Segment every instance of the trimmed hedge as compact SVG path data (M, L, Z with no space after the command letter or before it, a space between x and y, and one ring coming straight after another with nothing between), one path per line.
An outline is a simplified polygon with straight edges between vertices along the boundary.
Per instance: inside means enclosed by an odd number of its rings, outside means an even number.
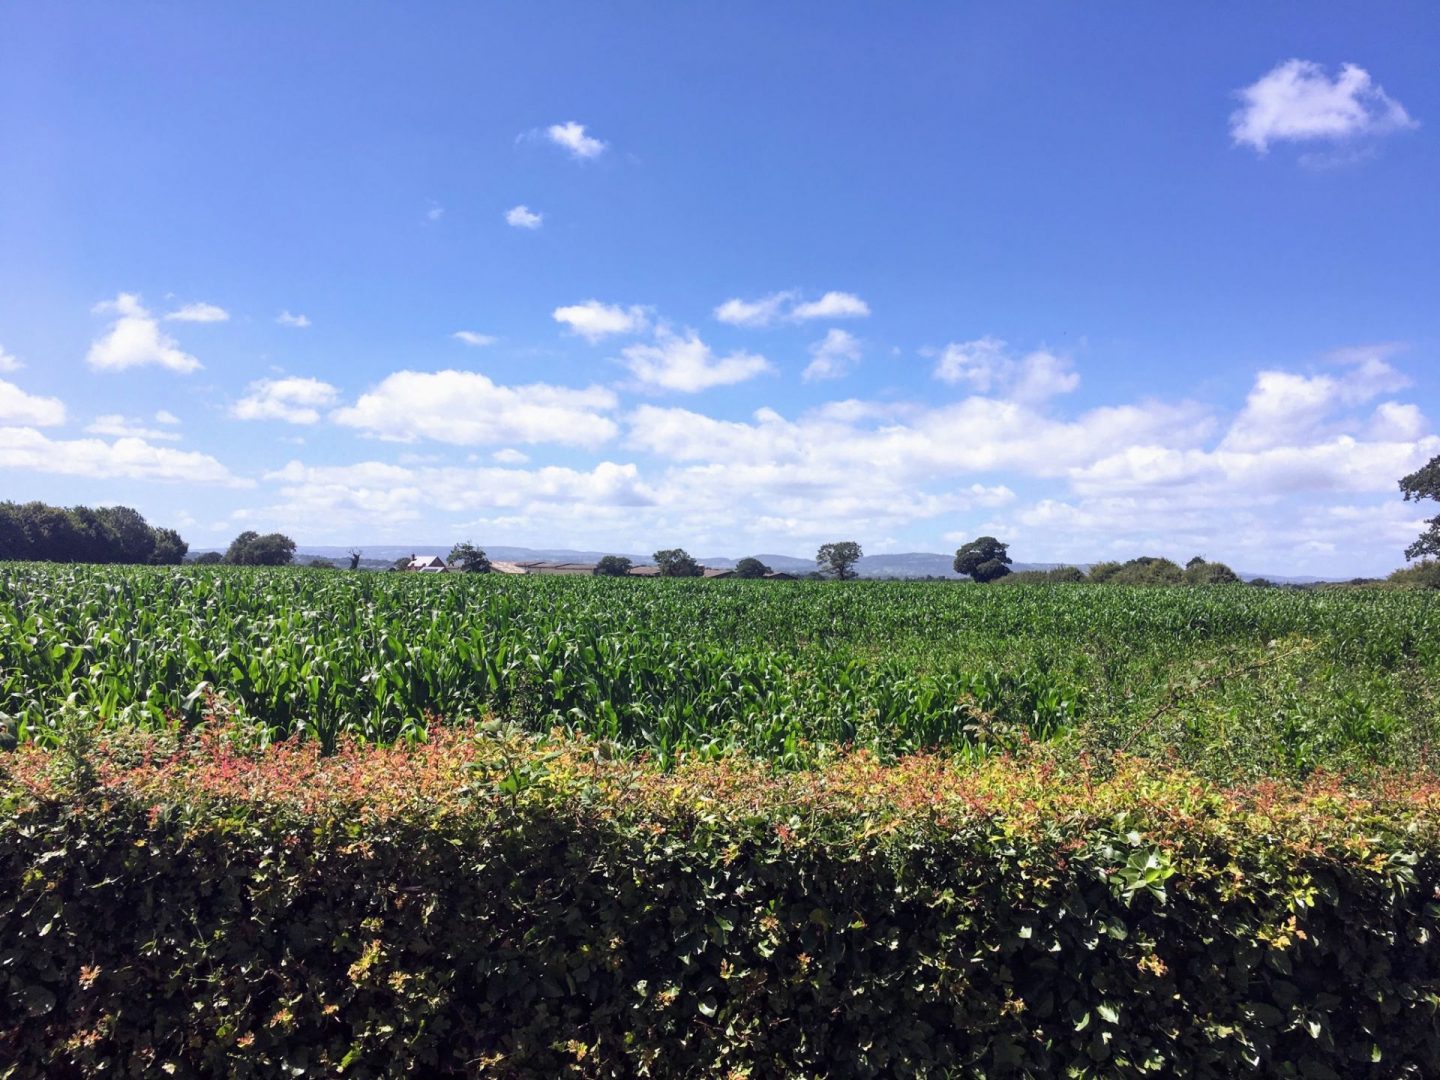
M475 736L440 731L415 749L347 749L325 758L305 744L248 750L230 730L177 742L132 735L68 755L23 748L0 762L0 1075L351 1076L1168 1076L1423 1077L1439 1072L1440 790L1430 780L1386 780L1364 795L1330 782L1224 791L1157 763L1123 759L1102 771L1030 758L959 768L931 755L885 765L858 753L813 771L775 776L757 761L688 764L670 773L607 757L603 746L492 730Z

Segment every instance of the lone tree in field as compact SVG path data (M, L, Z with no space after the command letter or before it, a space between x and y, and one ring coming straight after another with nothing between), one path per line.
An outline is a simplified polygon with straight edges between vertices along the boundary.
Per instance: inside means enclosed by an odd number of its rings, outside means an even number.
M762 578L767 574L771 572L770 568L755 557L746 557L738 561L734 569L734 577L748 579Z
M967 575L979 583L987 583L1011 574L1008 546L991 536L982 536L964 545L957 550L953 564L956 573Z
M599 560L595 567L594 574L600 576L622 577L628 575L631 568L631 561L628 557L613 555L606 555Z
M683 548L661 550L654 553L653 557L662 577L700 577L703 573L701 566Z
M350 561L349 569L353 571L358 568L363 552L358 549L352 549L347 553Z
M1398 483L1405 501L1419 501L1423 499L1440 500L1440 456L1436 456L1420 469L1402 478ZM1440 516L1429 519L1426 530L1405 550L1405 556L1409 561L1426 555L1440 555Z
M850 580L859 576L854 567L863 555L860 545L854 541L844 541L822 545L817 552L816 562L822 572L830 574L838 580Z
M461 571L469 573L485 573L491 571L491 564L485 552L469 541L455 544L446 562L453 567L458 567Z
M237 565L270 566L290 565L294 559L295 542L285 534L275 533L261 535L253 531L245 531L231 543L225 555L225 562Z

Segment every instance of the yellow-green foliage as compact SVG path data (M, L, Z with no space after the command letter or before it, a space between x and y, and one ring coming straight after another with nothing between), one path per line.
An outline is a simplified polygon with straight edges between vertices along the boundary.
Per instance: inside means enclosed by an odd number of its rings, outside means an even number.
M735 758L660 771L590 741L444 731L410 748L341 747L322 758L313 742L251 749L249 727L182 739L115 732L90 749L86 783L33 746L0 759L0 1072L7 1076L511 1076L1426 1077L1440 1069L1440 907L1440 790L1428 779L1382 780L1359 792L1330 781L1225 790L1180 770L1122 757L1104 772L1030 756L959 768L932 754L883 763L861 752L812 771L776 774L766 762Z

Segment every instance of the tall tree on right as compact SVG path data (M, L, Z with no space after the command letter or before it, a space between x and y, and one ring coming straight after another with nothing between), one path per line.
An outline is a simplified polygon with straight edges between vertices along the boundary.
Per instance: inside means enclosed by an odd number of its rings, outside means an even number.
M1423 499L1440 500L1440 455L1431 459L1425 466L1401 479L1399 485L1405 501L1419 501ZM1428 520L1426 529L1404 552L1408 561L1426 555L1440 555L1440 515Z
M860 545L854 541L842 541L823 545L818 549L816 560L821 572L829 574L839 580L848 580L858 577L858 572L853 568L863 555Z
M953 567L956 573L967 575L979 583L987 583L1003 577L1011 573L1010 565L1012 561L1008 555L1008 545L1000 542L992 536L982 536L964 545L956 551Z

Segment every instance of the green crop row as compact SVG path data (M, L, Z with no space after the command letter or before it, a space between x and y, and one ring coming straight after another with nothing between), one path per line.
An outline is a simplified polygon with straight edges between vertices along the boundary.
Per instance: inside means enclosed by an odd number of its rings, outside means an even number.
M0 571L0 722L21 740L54 741L54 716L75 706L110 723L162 728L218 715L243 717L277 738L300 732L329 748L344 734L384 744L418 738L432 721L498 714L541 731L560 726L647 751L664 761L747 750L788 767L811 764L839 745L865 746L887 754L940 746L975 755L1029 738L1064 738L1081 746L1176 751L1192 765L1221 775L1304 774L1318 767L1411 763L1433 742L1440 677L1440 604L1418 591L1300 593L1232 588L1168 590L1056 585L998 589L941 583L677 581L342 573L297 570L83 567L7 564Z

